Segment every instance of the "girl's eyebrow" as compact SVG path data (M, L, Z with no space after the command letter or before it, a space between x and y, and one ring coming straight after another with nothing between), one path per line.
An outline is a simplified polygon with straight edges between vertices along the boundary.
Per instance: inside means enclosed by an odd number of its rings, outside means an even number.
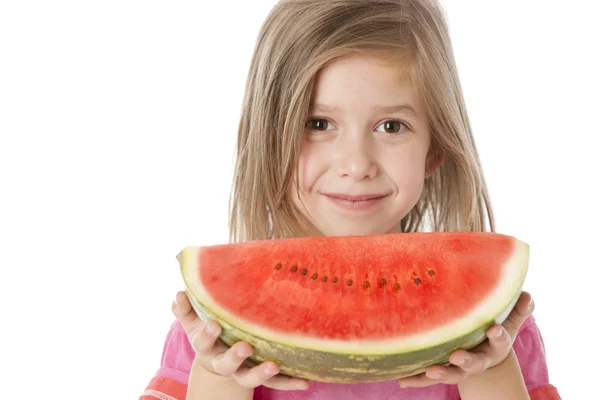
M417 113L414 108L407 104L399 104L401 105L387 106L380 106L375 108L386 113L390 113L403 112L407 114L411 114L415 117L417 117Z
M392 113L403 112L411 115L416 118L418 115L414 108L407 104L398 104L400 105L386 106L375 106L374 109L385 113ZM339 111L339 107L323 104L314 104L310 107L312 111L325 112L332 112Z

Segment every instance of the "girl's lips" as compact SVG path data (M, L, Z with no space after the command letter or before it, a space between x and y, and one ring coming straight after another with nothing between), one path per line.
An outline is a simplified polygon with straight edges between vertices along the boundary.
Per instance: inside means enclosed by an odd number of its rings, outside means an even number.
M324 193L326 196L349 201L361 201L374 199L381 198L387 196L387 194L366 194L352 195L337 193Z
M351 195L335 193L324 193L324 195L336 205L346 210L359 211L366 211L371 210L378 206L382 202L384 198L388 196L387 194L373 194Z

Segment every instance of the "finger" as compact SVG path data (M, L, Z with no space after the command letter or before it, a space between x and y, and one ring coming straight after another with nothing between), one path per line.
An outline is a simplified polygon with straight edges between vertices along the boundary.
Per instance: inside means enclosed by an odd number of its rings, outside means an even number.
M232 375L238 383L240 385L247 388L255 388L263 384L274 376L279 373L279 367L276 363L269 361L261 363L259 366L250 367L243 365Z
M499 325L494 325L487 331L487 335L489 343L490 350L496 353L508 353L512 344L512 339L509 333L503 326Z
M491 364L491 360L489 356L490 352L486 349L490 346L488 343L483 343L477 352L470 352L463 350L459 350L451 354L450 358L450 362L460 368L464 371L470 374L481 372L487 369Z
M527 292L523 291L520 296L520 297L515 306L507 318L502 325L508 332L511 338L515 338L518 331L525 320L532 314L535 307L532 296Z
M306 380L291 377L279 374L274 376L263 384L265 386L273 389L280 390L307 390L309 387L309 382Z
M180 322L188 334L202 322L198 317L196 313L190 303L185 291L181 291L176 294L175 300L172 305L172 311L175 316Z
M221 327L214 321L203 321L199 318L191 305L185 291L179 291L172 306L172 312L182 325L188 336L191 345L197 353L205 356L219 354L227 350L226 346L217 340L221 333Z
M430 367L426 370L425 375L430 379L436 383L456 384L465 379L468 373L460 368L456 366L447 366L435 365Z
M450 357L450 361L466 372L470 374L482 372L489 368L498 364L506 358L510 351L512 344L512 340L506 330L500 325L493 325L486 333L488 340L484 342L474 350L470 352L459 350L453 353Z
M404 388L413 387L425 387L433 385L440 382L429 377L424 373L421 374L415 375L410 377L404 378L399 379L399 385Z
M212 360L212 365L215 372L224 376L231 376L241 367L246 358L247 358L252 354L253 350L249 344L244 342L236 342L233 346L222 353L216 356Z
M203 323L199 328L192 331L188 335L190 342L197 354L204 356L208 356L215 357L227 351L228 348L218 340L222 330L219 324L214 321L210 320Z
M497 365L506 359L511 349L513 340L510 335L504 327L500 325L493 325L487 332L488 341L479 347L477 351L471 354L474 358L479 360L479 368L476 372L480 372Z
M198 342L198 337L204 332L206 323L199 318L191 305L185 291L181 291L176 294L175 299L172 305L172 312L181 324L187 334L194 349L198 352L198 348L206 348L211 346L211 343Z

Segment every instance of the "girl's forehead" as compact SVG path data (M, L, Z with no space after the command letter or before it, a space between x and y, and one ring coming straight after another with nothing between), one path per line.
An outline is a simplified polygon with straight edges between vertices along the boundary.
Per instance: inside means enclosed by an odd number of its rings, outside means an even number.
M320 70L316 77L310 108L333 112L342 109L349 110L362 107L366 105L385 112L395 112L391 109L405 104L404 111L412 111L418 114L418 97L412 81L407 72L408 67L394 59L360 55L362 56L350 56L337 59Z

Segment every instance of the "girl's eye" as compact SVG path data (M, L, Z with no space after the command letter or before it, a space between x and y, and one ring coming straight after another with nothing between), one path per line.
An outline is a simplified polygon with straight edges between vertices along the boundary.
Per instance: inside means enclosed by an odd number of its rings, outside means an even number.
M396 134L401 133L401 131L402 127L407 128L407 126L402 122L398 120L386 120L386 121L379 125L378 128L382 126L384 127L385 131L381 132L379 129L376 131L389 134Z
M317 118L309 120L306 124L306 127L311 130L321 131L325 131L329 129L327 129L328 124L331 125L330 122L324 119L318 118Z

